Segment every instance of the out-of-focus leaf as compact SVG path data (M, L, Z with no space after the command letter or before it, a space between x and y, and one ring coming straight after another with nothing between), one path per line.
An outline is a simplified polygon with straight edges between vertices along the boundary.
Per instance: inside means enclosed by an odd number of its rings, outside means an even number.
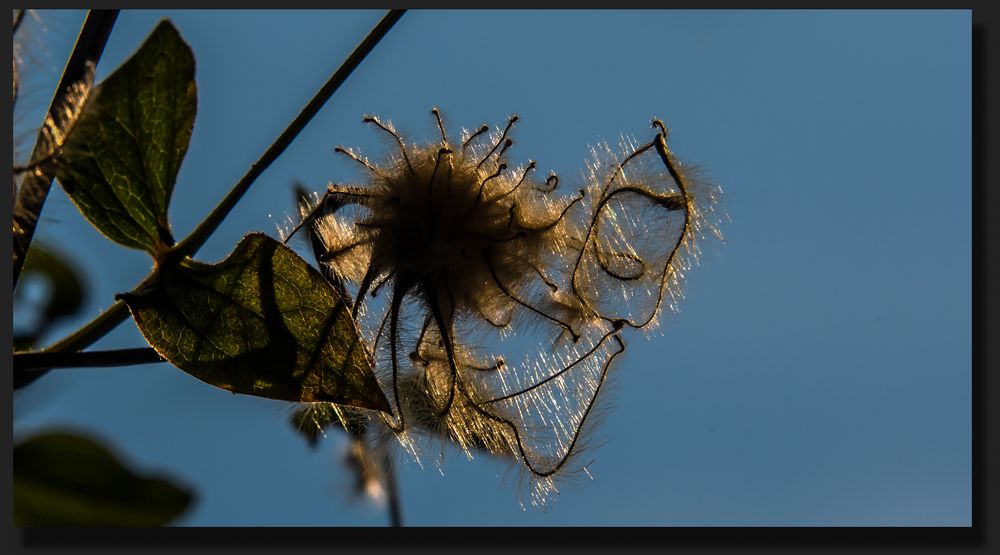
M84 286L75 268L68 263L57 253L42 245L39 241L35 241L28 252L22 272L24 274L35 273L44 275L52 286L52 293L44 310L44 317L50 320L55 318L72 315L78 311L82 305L84 298Z
M85 296L84 284L76 270L61 256L36 240L28 252L22 271L22 276L14 295L15 308L14 313L15 329L13 339L14 352L33 348L43 334L59 319L75 314L82 306ZM32 277L49 283L49 294L43 299L27 299L31 296L25 291L32 286ZM25 381L15 373L15 389L32 382L38 375Z
M368 354L359 337L355 323L345 305L319 273L288 248L268 236L254 232L244 237L227 259L215 265L188 262L162 272L159 280L146 288L119 296L129 307L144 337L164 358L200 380L232 392L297 402L323 401L385 411L390 407L374 376Z
M62 151L57 177L70 197L89 221L110 239L127 246L158 253L174 243L167 218L167 210L180 165L188 147L196 111L195 61L191 50L169 21L163 21L134 55L93 91Z
M114 455L92 440L73 434L61 432L51 432L31 437L13 448L13 522L15 526L163 526L179 516L193 501L192 493L164 479L138 475L122 464Z

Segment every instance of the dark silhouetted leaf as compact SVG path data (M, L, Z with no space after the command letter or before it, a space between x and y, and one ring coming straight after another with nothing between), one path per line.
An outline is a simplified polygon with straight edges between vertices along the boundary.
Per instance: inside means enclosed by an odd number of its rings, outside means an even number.
M74 202L91 223L109 238L121 244L156 254L173 243L167 217L167 210L180 165L188 147L196 111L195 64L193 54L170 22L162 21L136 54L93 91L62 152L57 178Z
M27 439L13 448L13 524L17 526L163 526L179 516L192 502L193 494L164 479L137 475L126 467L102 446L86 438L70 433L50 432Z
M290 249L263 234L255 233L245 236L228 258L214 266L190 261L163 273L158 281L145 289L118 296L127 303L143 335L165 359L206 383L237 393L290 401L314 402L323 401L385 411L390 407L373 374L368 354L359 338L356 325L344 303L322 276Z

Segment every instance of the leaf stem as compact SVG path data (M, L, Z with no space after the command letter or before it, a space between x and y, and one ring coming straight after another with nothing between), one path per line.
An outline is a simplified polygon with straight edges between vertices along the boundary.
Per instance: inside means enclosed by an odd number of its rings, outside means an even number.
M390 10L358 46L316 94L292 122L209 215L189 236L176 246L175 250L182 256L192 256L207 240L254 182L284 151L365 58L403 15L406 10Z
M31 354L34 355L64 353L80 351L98 340L128 318L129 313L124 302L118 300L111 306L90 322L72 334L52 345L40 351L29 353L14 353L15 357ZM14 386L15 390L28 385L47 373L47 368L37 367L31 373L19 375L15 373Z
M82 350L98 340L128 318L129 313L124 302L117 301L87 324L72 334L42 350L42 352L52 353Z
M384 473L387 499L389 511L390 525L393 527L402 527L403 525L394 465L392 456L386 448L384 462Z
M64 69L62 76L49 107L47 118L58 118L59 107L65 105L65 98L72 85L85 77L88 65L96 65L102 54L120 10L90 10L83 24L75 45ZM33 171L25 175L15 201L13 213L13 286L15 288L42 209L50 189L53 178L52 172ZM49 147L44 123L31 153L31 163L45 156Z
M13 358L13 365L16 380L19 373L32 373L57 368L108 367L150 363L166 362L152 347L137 348L81 352L46 352L14 353Z

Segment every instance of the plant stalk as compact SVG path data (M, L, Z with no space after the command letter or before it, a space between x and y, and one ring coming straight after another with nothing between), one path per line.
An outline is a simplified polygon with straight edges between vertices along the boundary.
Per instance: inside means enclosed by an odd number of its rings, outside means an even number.
M18 372L24 374L58 368L110 367L162 362L167 361L151 348L137 348L80 352L44 352L14 353L13 358L13 365L16 380Z
M255 181L287 148L298 135L401 17L406 10L390 10L358 46L309 102L301 112L224 198L201 224L185 239L177 245L176 250L182 256L192 256L208 239Z
M385 449L384 466L384 471L386 492L390 523L391 527L403 527L399 497L394 465L389 449Z
M72 85L85 78L88 66L96 65L102 54L120 10L90 10L85 20L49 107L47 118L58 119L59 107L64 105L66 96ZM35 229L54 177L53 172L37 170L25 174L14 203L13 218L13 288L17 286L19 275L32 240ZM28 166L47 156L51 150L44 123L35 143Z

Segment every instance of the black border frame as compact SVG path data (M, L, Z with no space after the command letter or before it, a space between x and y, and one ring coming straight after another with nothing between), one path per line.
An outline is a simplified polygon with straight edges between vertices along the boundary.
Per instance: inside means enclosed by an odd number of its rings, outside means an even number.
M998 194L996 185L989 185L997 161L988 145L997 132L996 111L987 100L996 96L999 59L995 10L988 1L928 2L770 2L749 6L731 2L652 2L648 0L615 6L619 8L843 8L858 9L939 8L972 10L972 179L972 262L973 266L972 403L972 527L953 528L765 527L743 528L533 528L385 529L373 534L367 528L225 528L175 528L150 530L94 529L64 530L30 529L11 530L11 550L33 552L79 548L102 552L115 547L135 551L270 551L349 550L407 552L447 548L480 550L484 547L550 552L554 549L604 552L611 548L678 549L762 551L782 550L839 552L846 550L919 552L985 551L1000 546L991 508L996 506L1000 481L996 478L997 379L990 370L1000 368L994 341L998 301L988 286L997 282L996 242L991 250L988 246L998 226L989 222ZM212 2L197 8L254 8L269 7L259 2ZM571 5L533 4L531 8L598 8L578 2ZM346 7L384 8L402 7L398 1L377 5L350 2ZM286 4L281 9L333 6L315 1ZM463 7L456 2L420 2L422 8ZM78 8L68 2L39 2L41 8ZM11 523L10 504L3 504L1 518ZM3 401L12 408L12 391L3 387ZM489 7L528 7L523 0ZM11 337L11 321L3 320L4 337ZM2 204L4 217L10 218L12 207L6 200ZM10 459L3 460L3 471L10 476ZM189 0L170 7L196 7ZM119 7L96 1L91 7ZM1 287L13 276L3 273ZM4 253L10 253L11 242L4 242ZM10 121L10 113L3 112L4 121Z

